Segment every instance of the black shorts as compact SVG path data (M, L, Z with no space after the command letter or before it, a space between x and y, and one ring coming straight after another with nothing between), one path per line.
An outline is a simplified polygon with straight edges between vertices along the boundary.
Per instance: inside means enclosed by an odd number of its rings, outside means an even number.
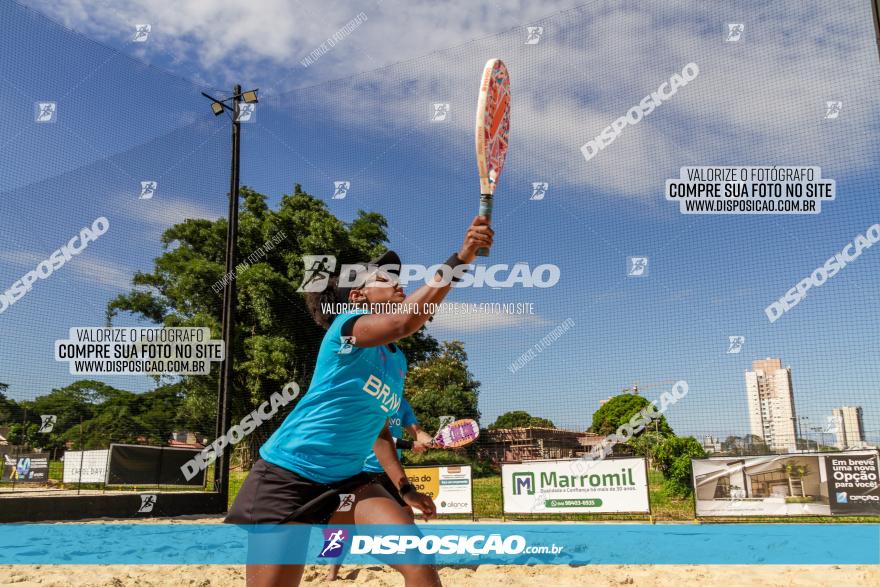
M403 507L409 509L410 507L400 495L399 491L390 477L384 472L380 473L369 473L370 476L373 482L378 484L385 488L391 496L394 499Z
M348 479L328 485L310 480L288 470L259 459L252 468L223 522L241 525L298 523L313 524L326 524L340 505L339 493L352 493L356 488L372 482L368 474L362 473Z

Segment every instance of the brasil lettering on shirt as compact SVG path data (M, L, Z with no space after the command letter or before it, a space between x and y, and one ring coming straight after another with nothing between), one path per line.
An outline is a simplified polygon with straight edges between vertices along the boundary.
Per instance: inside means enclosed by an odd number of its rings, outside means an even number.
M390 387L382 382L379 378L371 374L364 386L363 390L380 401L381 408L385 412L395 413L399 409L401 402L401 396L391 393Z

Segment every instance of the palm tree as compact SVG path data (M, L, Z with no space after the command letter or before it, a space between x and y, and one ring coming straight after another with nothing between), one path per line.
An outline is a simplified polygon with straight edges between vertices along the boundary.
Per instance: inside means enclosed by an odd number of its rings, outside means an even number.
M786 463L783 467L783 469L787 476L791 496L795 495L793 479L798 479L800 488L801 497L806 497L804 487L803 480L810 472L809 466L805 464Z

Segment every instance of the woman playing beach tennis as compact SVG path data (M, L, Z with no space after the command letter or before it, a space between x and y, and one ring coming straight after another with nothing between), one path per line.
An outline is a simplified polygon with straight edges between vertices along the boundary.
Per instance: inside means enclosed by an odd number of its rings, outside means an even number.
M307 303L316 321L326 328L309 391L260 450L260 459L255 463L231 507L226 522L238 524L413 524L412 517L379 485L362 472L364 461L373 451L405 503L422 511L427 519L437 511L430 497L417 492L407 481L387 425L388 417L397 411L401 403L407 361L393 343L417 332L431 317L426 311L388 311L392 304L403 304L403 308L432 308L447 296L452 284L440 272L428 283L406 297L388 266L401 266L398 256L391 251L365 266L356 287L342 287L337 276L330 277L326 290L307 294ZM303 574L303 565L248 565L247 580L248 587L297 586ZM485 217L477 216L469 226L459 252L445 262L451 268L473 262L477 249L491 247L494 233ZM410 587L441 585L436 571L428 565L394 565ZM339 494L353 494L354 504L341 511ZM338 303L348 303L355 308L338 314L326 310Z

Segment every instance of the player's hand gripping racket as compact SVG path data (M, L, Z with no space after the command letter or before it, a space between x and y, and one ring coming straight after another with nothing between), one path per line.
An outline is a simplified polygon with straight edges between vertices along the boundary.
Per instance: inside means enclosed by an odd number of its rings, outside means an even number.
M479 214L491 219L494 191L501 173L507 152L510 121L510 98L509 75L505 64L499 59L489 59L484 68L478 99L475 130L476 153L481 192ZM489 248L481 248L475 254L479 256L488 256Z
M479 426L476 421L469 419L460 419L445 426L438 431L433 441L433 445L438 448L459 448L472 443L479 437Z

